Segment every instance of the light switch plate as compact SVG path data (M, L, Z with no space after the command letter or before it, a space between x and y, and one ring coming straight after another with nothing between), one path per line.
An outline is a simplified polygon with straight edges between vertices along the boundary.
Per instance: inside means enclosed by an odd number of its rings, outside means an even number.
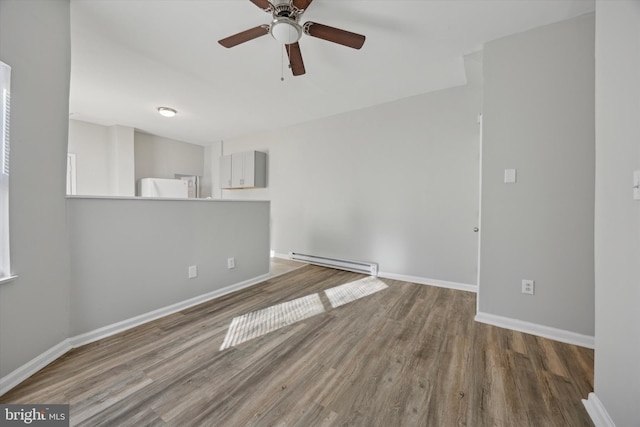
M504 172L504 183L516 183L516 176L517 174L516 169L505 169Z
M640 170L636 170L633 174L633 199L636 200L640 200Z

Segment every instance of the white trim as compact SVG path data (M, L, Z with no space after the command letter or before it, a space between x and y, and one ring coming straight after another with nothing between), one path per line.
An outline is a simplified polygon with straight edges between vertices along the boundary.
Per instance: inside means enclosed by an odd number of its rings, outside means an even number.
M478 312L475 317L475 321L534 335L558 341L593 349L595 346L594 336L586 335L581 334L565 330L542 325L520 320L496 315L487 313Z
M67 160L66 183L66 195L77 195L77 184L76 161L76 153L67 153Z
M582 402L589 415L594 423L595 427L615 427L615 425L608 413L597 396L593 392L588 394L588 399L583 399Z
M476 285L454 282L427 278L383 272L379 272L378 277L415 283L458 290L476 293L478 289Z
M73 348L88 344L141 325L211 300L245 288L252 286L269 278L270 274L266 274L248 280L183 301L130 318L77 336L72 337L69 339Z
M269 278L269 273L247 280L162 308L79 335L66 339L4 377L0 378L0 397L4 394L34 374L72 349L111 336L115 334L194 306L262 282Z
M9 276L0 278L0 284L7 283L14 280L19 276L17 275L11 275Z
M176 201L199 202L225 202L223 203L232 202L253 203L257 202L262 203L270 203L270 200L250 199L252 200L240 199L228 199L220 200L222 199L199 198L166 198L150 197L128 196L103 196L81 195L67 195L65 199L72 200L122 200L145 201Z
M477 294L476 301L476 312L480 312L480 298L481 294L479 290L481 274L481 250L482 218L482 166L483 134L483 119L482 112L478 113L479 135L479 144L478 167L478 221L477 225L478 229L477 238L477 261L476 284L476 290Z
M28 378L72 349L69 339L66 339L15 370L0 379L0 397L4 394Z
M272 251L272 253L271 257L274 258L278 258L287 260L291 260L291 258L289 254L278 253L274 251Z
M377 277L414 283L428 285L477 293L477 285L433 279L419 277L415 276L405 275L378 271ZM272 257L291 260L290 255L281 253L273 252Z

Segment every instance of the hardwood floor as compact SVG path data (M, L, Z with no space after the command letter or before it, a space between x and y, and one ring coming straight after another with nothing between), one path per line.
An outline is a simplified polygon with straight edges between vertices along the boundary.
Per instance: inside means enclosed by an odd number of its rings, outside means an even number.
M280 258L272 257L270 263L270 276L273 277L292 271L305 265L307 265L306 263Z
M334 309L323 291L361 278L363 275L313 266L305 266L255 286L71 351L2 397L0 403L71 403L71 425L86 426L324 426L345 425L368 426L593 426L581 402L593 389L593 351L575 346L474 322L475 294L384 279L388 288ZM318 292L325 312L225 350L219 350L233 317Z

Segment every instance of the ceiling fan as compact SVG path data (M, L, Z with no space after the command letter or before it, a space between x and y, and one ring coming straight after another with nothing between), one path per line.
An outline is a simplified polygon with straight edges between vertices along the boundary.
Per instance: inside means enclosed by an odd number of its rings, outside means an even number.
M305 69L300 48L298 41L303 34L321 39L359 50L365 42L365 36L325 25L309 21L301 25L298 20L314 0L249 0L264 11L271 14L273 18L270 24L261 25L220 40L219 43L227 49L270 33L273 38L285 45L293 75L297 76L305 74Z

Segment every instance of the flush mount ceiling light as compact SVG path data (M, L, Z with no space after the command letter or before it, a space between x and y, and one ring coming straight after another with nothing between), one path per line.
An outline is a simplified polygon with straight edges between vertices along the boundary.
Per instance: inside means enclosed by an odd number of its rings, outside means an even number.
M178 112L174 109L167 107L158 107L157 109L158 113L165 117L174 117L177 113Z

